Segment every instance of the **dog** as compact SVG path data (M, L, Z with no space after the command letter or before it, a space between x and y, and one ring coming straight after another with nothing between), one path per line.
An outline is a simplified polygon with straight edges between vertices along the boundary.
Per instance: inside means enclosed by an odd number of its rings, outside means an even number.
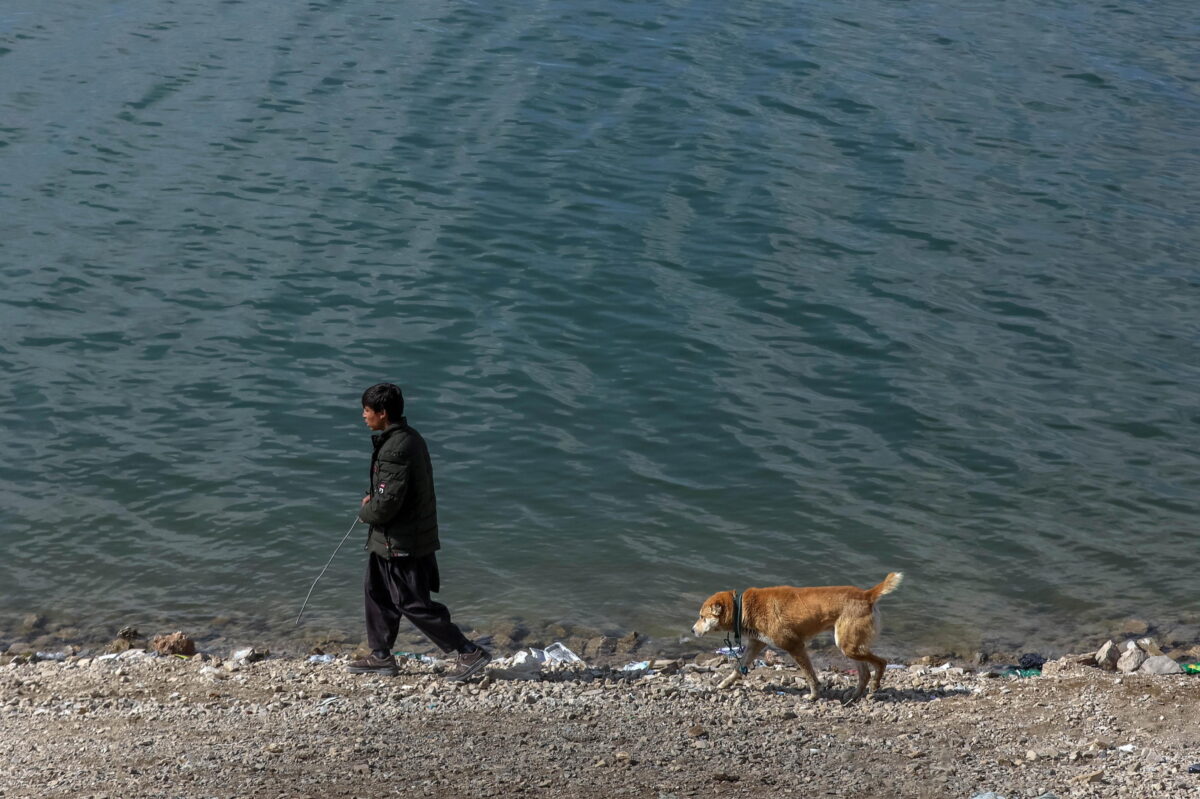
M868 649L878 630L878 612L875 606L880 597L895 590L903 580L902 572L891 572L874 588L866 590L851 586L796 587L786 586L746 589L740 601L740 629L749 639L744 660L751 665L766 645L771 645L788 652L803 672L810 690L809 699L816 700L820 695L820 686L805 647L805 641L820 633L833 628L835 644L857 666L858 686L847 704L859 700L866 692L869 666L874 667L872 691L878 691L887 662ZM734 631L735 592L727 590L712 595L701 605L699 617L691 629L697 637L716 630ZM741 675L736 671L720 684L722 688L732 684Z

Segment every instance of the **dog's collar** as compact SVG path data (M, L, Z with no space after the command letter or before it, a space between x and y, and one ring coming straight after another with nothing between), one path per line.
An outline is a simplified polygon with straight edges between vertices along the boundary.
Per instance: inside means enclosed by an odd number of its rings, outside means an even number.
M735 644L740 647L741 645L741 639L742 623L741 619L742 611L742 597L737 591L733 591L733 631Z

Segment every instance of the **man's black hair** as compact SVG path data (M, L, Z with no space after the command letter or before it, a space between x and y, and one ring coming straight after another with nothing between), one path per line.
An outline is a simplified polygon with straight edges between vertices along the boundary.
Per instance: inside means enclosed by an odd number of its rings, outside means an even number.
M404 399L401 389L396 385L389 383L382 383L371 386L362 394L362 406L377 412L386 411L389 421L393 423L399 422L404 413Z

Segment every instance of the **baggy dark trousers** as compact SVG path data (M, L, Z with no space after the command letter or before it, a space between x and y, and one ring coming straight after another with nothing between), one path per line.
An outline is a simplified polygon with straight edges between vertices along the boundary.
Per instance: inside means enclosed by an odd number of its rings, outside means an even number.
M406 618L444 652L460 651L469 641L453 622L447 607L431 599L430 594L441 587L435 555L384 558L370 552L364 580L365 610L368 645L377 652L391 651L397 637L400 620Z

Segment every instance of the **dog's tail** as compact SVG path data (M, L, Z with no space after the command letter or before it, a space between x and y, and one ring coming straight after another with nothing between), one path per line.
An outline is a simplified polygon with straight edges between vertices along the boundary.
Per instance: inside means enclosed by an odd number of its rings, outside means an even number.
M899 572L892 572L887 575L882 582L867 591L867 597L869 602L873 604L883 595L893 592L901 583L903 578L903 574Z

